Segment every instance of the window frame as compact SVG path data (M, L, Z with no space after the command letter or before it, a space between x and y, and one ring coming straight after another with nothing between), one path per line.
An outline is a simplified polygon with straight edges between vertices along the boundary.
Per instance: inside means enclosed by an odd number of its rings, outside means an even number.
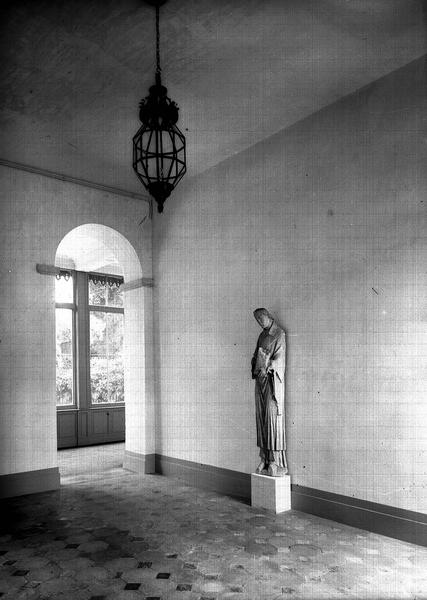
M90 311L96 312L119 313L124 315L124 307L118 307L89 304L89 276L97 273L67 269L73 279L73 303L55 302L55 309L65 308L72 310L72 347L73 369L73 404L61 405L56 405L57 411L92 410L110 408L120 408L125 406L125 401L112 403L108 402L98 403L92 403L90 369Z

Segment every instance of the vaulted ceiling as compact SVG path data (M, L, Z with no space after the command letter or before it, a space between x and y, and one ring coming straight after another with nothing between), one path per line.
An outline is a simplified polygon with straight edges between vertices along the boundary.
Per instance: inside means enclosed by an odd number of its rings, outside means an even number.
M161 9L161 50L164 84L180 108L179 126L188 138L188 177L196 175L363 86L421 56L427 51L425 3L421 0L170 0ZM1 158L136 192L144 192L131 167L131 138L138 128L138 102L146 95L154 77L154 9L141 0L15 0L2 4L1 121L2 137Z

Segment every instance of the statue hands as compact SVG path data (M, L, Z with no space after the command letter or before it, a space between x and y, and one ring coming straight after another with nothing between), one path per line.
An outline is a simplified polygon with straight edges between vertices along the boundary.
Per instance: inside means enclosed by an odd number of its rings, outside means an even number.
M252 379L256 379L261 376L261 377L267 377L270 373L271 375L275 372L271 364L266 364L260 365L258 364L254 361L252 361L252 365L251 371Z

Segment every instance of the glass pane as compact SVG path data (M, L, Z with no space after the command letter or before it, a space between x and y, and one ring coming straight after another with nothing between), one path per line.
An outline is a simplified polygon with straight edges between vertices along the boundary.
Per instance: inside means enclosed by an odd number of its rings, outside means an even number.
M117 287L116 284L112 286L108 286L107 295L107 305L117 307L123 307L123 295L122 286Z
M104 285L89 280L88 290L89 288L89 305L123 307L123 295L122 286L118 287L114 285L110 287L108 284Z
M106 305L106 286L99 284L95 284L93 281L89 280L88 284L89 294L89 305Z
M55 281L55 301L59 303L73 303L73 277L70 277L67 282L62 276L59 280L57 278Z
M57 405L60 406L73 404L73 350L72 327L72 309L56 309L56 391Z
M123 327L124 315L120 313L108 313L96 311L90 311L90 364L91 398L93 404L124 402L123 345Z

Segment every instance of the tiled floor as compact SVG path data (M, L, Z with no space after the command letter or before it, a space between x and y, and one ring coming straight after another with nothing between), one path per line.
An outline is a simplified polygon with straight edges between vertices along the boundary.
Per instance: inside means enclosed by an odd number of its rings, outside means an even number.
M0 536L0 594L4 600L66 599L70 600L135 599L217 600L222 599L250 600L343 598L364 599L427 599L427 549L369 533L294 511L276 516L259 511L238 500L185 486L175 480L157 476L138 476L121 469L122 444L85 449L61 451L59 455L62 478L61 491L24 497L4 502L1 513L5 533Z

